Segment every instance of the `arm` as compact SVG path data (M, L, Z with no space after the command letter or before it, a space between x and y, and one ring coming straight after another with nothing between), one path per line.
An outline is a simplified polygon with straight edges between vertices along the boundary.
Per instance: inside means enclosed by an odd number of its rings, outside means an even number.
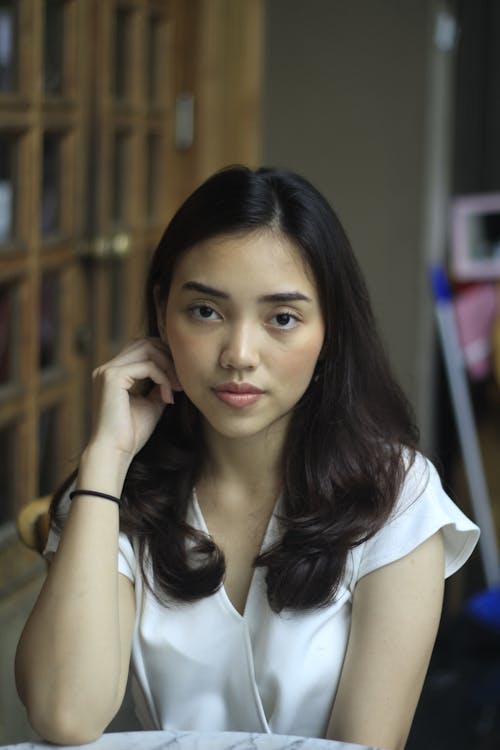
M135 603L132 582L117 573L118 541L118 505L81 496L72 503L58 550L51 564L46 580L19 642L16 658L16 678L20 697L26 706L31 724L45 739L62 744L78 744L92 740L99 736L119 708L126 684L135 610ZM120 494L118 471L115 478L111 462L98 462L110 468L109 476L102 476L94 456L83 457L78 484L111 493Z
M92 741L102 733L120 706L127 680L135 613L135 597L132 583L117 571L119 523L119 506L111 501L88 496L77 496L72 502L59 545L38 599L21 636L16 656L16 683L33 727L47 740L61 744L81 744ZM99 405L96 426L80 463L77 486L119 496L132 458L147 440L172 393L165 370L169 366L165 355L145 341L135 343L109 364L96 372ZM148 376L161 385L146 397L130 395L135 383Z
M440 531L402 559L381 568L367 575L359 581L354 592L351 629L345 661L327 733L328 738L376 746L389 750L403 750L418 701L434 644L441 613L444 584L444 557L442 537Z

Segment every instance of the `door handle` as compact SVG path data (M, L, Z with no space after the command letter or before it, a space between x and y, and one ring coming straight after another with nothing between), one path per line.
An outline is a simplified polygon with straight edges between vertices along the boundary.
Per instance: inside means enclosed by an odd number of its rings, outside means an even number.
M130 234L126 232L119 232L110 236L99 236L92 240L80 243L78 250L78 254L82 259L99 263L111 260L117 260L124 259L131 253L132 247L132 243Z

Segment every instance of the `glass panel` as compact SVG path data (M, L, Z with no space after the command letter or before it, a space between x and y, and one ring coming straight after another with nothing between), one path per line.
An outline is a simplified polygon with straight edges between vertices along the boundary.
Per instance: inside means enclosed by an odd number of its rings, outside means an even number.
M58 412L57 407L50 407L41 413L39 419L39 459L38 482L38 496L43 496L52 493L55 489L56 485L57 447L58 417Z
M127 158L128 136L126 132L116 132L114 142L112 185L112 204L111 208L112 218L117 224L125 220L126 209L127 187Z
M57 232L60 225L60 181L61 159L61 139L59 135L49 133L45 133L43 140L43 158L41 220L42 234L46 236Z
M148 102L151 104L157 104L163 99L162 92L161 83L165 84L167 74L166 65L168 50L166 43L166 25L161 16L151 15L148 20L147 57L147 78L146 85Z
M14 425L8 425L0 428L0 452L2 459L0 462L0 524L12 519L14 515L14 478L16 474L16 431Z
M17 2L14 0L0 0L0 92L11 92L16 88L17 82L17 51L16 47L17 31Z
M146 210L148 219L153 220L156 218L158 201L157 199L159 187L159 180L162 172L161 167L161 140L160 136L154 133L150 133L147 138L147 172L146 195Z
M62 0L45 0L44 52L44 89L47 94L56 95L62 93L63 85L63 50L64 28L64 9Z
M52 271L44 272L41 280L40 293L39 326L39 366L41 370L46 370L57 366L59 358L60 303L60 286L59 273Z
M111 259L109 267L109 283L108 287L109 291L109 310L108 329L109 343L118 345L123 341L124 333L123 311L124 307L123 302L125 284L124 273L124 265L122 259Z
M0 387L12 382L15 378L17 373L17 353L14 342L18 341L17 330L16 299L14 288L6 284L0 285Z
M14 136L4 134L0 134L0 243L5 243L12 239L15 232L15 213L14 202L16 151L16 140Z
M130 53L132 41L131 37L132 23L132 14L128 8L118 7L115 13L115 26L114 41L115 45L114 54L114 75L112 81L114 96L118 99L126 99L129 93L130 87Z

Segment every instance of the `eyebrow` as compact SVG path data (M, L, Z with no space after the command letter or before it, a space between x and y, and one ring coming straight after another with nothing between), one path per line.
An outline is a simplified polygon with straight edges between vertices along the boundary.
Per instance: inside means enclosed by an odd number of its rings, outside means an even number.
M263 295L258 298L258 302L288 302L299 301L312 302L311 298L298 291L292 291L288 292L280 292ZM183 290L190 290L197 291L215 297L222 299L230 299L230 295L223 291L196 281L188 281L182 286Z

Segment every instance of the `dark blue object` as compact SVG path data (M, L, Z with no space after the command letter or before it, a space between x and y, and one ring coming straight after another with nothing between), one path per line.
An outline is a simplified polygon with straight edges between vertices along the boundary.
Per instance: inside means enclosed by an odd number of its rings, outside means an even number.
M431 281L434 295L437 302L450 302L452 298L452 294L445 270L442 266L434 266L430 268Z
M484 626L500 631L500 587L495 588L483 591L476 594L469 599L466 606L466 610L471 617Z

